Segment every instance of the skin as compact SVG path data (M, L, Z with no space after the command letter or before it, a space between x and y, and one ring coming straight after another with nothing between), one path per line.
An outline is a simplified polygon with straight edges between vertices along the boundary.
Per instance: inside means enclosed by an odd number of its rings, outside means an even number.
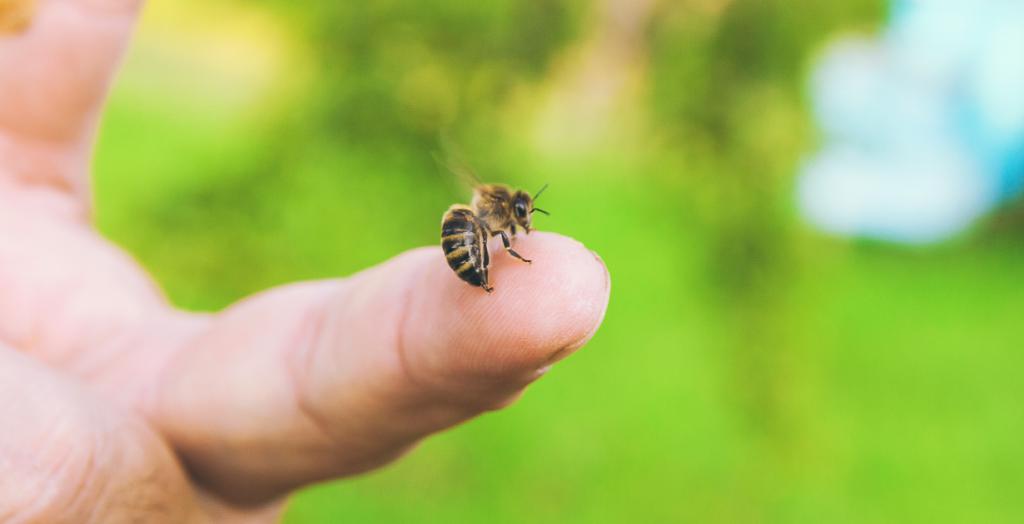
M412 250L346 279L292 284L257 294L213 315L173 309L144 269L91 227L88 164L102 103L141 6L131 0L39 0L32 25L22 31L0 30L0 428L0 522L270 522L279 518L285 496L302 485L376 469L411 449L421 438L511 402L555 362L585 344L602 321L609 294L609 276L600 260L576 240L539 232L519 239L516 247L538 262L529 267L497 251L492 259L498 288L491 296L452 275L438 246Z

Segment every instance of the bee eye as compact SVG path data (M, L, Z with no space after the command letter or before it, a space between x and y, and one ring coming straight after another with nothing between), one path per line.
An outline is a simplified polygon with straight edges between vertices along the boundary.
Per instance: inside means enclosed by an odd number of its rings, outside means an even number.
M518 217L525 217L527 213L526 205L521 201L516 203L515 208L515 212Z

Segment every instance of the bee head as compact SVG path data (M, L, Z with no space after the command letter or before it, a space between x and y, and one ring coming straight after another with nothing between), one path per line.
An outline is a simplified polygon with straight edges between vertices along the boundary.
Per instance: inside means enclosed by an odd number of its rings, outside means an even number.
M532 213L535 211L548 215L547 211L535 207L534 202L547 187L546 183L532 198L528 193L520 190L515 193L512 200L514 218L517 224L525 230L527 234L531 231Z
M512 209L515 221L521 227L528 233L531 231L531 217L533 209L532 206L533 201L529 194L522 191L518 191L513 195L512 204Z

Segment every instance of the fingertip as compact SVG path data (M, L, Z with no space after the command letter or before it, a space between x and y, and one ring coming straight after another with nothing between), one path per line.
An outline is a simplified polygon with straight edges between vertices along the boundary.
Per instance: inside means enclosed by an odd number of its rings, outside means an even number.
M492 294L464 283L447 267L439 247L425 259L420 288L411 299L408 323L409 358L433 376L447 376L455 379L477 377L500 379L532 376L541 369L579 349L595 334L604 317L610 294L610 276L600 257L576 240L552 233L536 232L517 238L515 249L534 263L526 264L504 253L499 244L491 246L490 284L495 288Z
M525 335L508 340L520 345L517 351L522 367L534 370L563 358L586 343L595 333L604 317L610 293L610 277L602 259L577 240L557 234L536 232L516 246L537 262L531 265L520 264L506 256L500 257L492 271L502 279L505 303L495 305L509 312L506 327L511 334L521 330Z

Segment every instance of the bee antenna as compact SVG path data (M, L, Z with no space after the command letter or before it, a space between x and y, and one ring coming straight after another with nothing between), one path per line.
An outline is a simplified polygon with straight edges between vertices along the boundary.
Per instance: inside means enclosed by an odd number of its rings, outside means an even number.
M533 199L534 201L538 199L543 192L547 189L548 185L547 182L541 189L534 194Z
M534 211L542 213L546 215L550 216L550 214L548 211L538 208L534 207L533 210Z

